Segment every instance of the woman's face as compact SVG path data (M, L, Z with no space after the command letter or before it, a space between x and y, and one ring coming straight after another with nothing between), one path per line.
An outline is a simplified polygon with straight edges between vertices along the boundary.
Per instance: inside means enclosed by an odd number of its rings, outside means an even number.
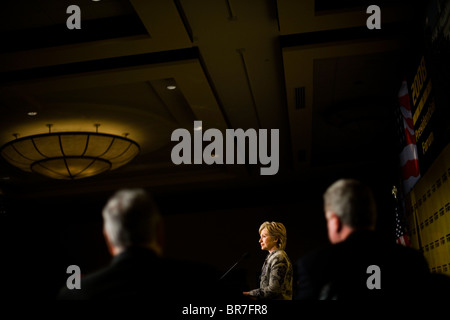
M270 252L272 252L277 246L277 239L270 235L266 228L265 228L261 231L260 236L260 238L259 242L261 246L261 250L266 250Z

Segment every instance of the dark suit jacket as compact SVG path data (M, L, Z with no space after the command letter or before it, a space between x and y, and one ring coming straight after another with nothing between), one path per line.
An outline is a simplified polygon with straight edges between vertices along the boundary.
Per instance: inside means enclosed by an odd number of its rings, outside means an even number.
M94 273L81 277L81 289L74 289L70 290L63 286L56 299L60 300L133 299L145 299L149 301L168 301L179 300L187 297L191 298L197 298L208 290L206 286L212 275L212 271L187 262L162 259L149 249L135 247L129 249L114 257L110 265Z
M353 233L344 241L308 255L298 260L295 267L296 271L296 283L294 296L295 300L312 299L371 299L375 298L388 299L396 299L409 296L413 298L424 294L426 284L429 279L429 271L427 263L422 254L416 250L399 245L394 242L389 242L370 231L359 231ZM375 265L379 267L381 289L369 289L367 285L367 279L373 275L373 271L367 270L370 265Z

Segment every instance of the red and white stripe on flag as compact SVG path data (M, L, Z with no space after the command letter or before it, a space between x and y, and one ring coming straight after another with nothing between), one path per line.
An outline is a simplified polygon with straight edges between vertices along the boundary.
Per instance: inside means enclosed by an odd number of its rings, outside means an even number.
M396 242L399 244L409 247L411 245L409 237L405 234L406 235L403 235L398 238L397 238Z
M420 172L418 160L418 155L415 136L414 128L407 83L404 79L398 94L398 99L403 120L405 139L405 145L400 154L400 163L402 170L403 183L405 191L405 193L408 193L420 178Z

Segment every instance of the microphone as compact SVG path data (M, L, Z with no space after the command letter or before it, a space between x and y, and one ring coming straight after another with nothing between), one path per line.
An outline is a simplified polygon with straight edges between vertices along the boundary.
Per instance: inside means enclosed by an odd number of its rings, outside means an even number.
M249 252L245 252L239 260L233 265L223 274L219 280L219 281L221 280L231 271L243 260L247 258L250 254Z

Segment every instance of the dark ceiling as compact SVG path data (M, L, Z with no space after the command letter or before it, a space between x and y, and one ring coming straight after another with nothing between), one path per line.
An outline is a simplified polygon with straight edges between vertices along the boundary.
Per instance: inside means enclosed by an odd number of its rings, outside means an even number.
M229 1L184 0L166 1L125 0L79 1L46 0L42 1L3 1L0 16L0 116L0 145L11 141L15 133L24 136L46 132L46 124L53 123L53 131L94 131L94 123L101 123L100 131L121 135L125 132L141 145L141 152L131 163L112 172L78 181L58 181L19 171L2 159L0 163L0 188L13 197L28 198L80 195L90 193L108 193L120 187L135 186L149 188L169 200L175 194L216 194L216 200L225 192L233 192L236 197L245 195L246 190L256 190L265 199L275 192L294 199L299 189L307 189L341 176L360 175L366 179L378 179L389 186L396 177L396 156L393 113L402 76L404 58L415 32L420 8L409 1L378 1L381 11L381 30L369 30L366 26L368 1L271 0ZM177 128L193 129L193 120L203 120L203 128L232 129L279 129L279 172L274 176L260 176L260 165L174 165L171 160L171 132ZM67 7L74 4L81 8L81 30L70 30L66 27ZM176 84L176 90L167 90L167 84ZM37 116L26 115L31 111L37 112Z

